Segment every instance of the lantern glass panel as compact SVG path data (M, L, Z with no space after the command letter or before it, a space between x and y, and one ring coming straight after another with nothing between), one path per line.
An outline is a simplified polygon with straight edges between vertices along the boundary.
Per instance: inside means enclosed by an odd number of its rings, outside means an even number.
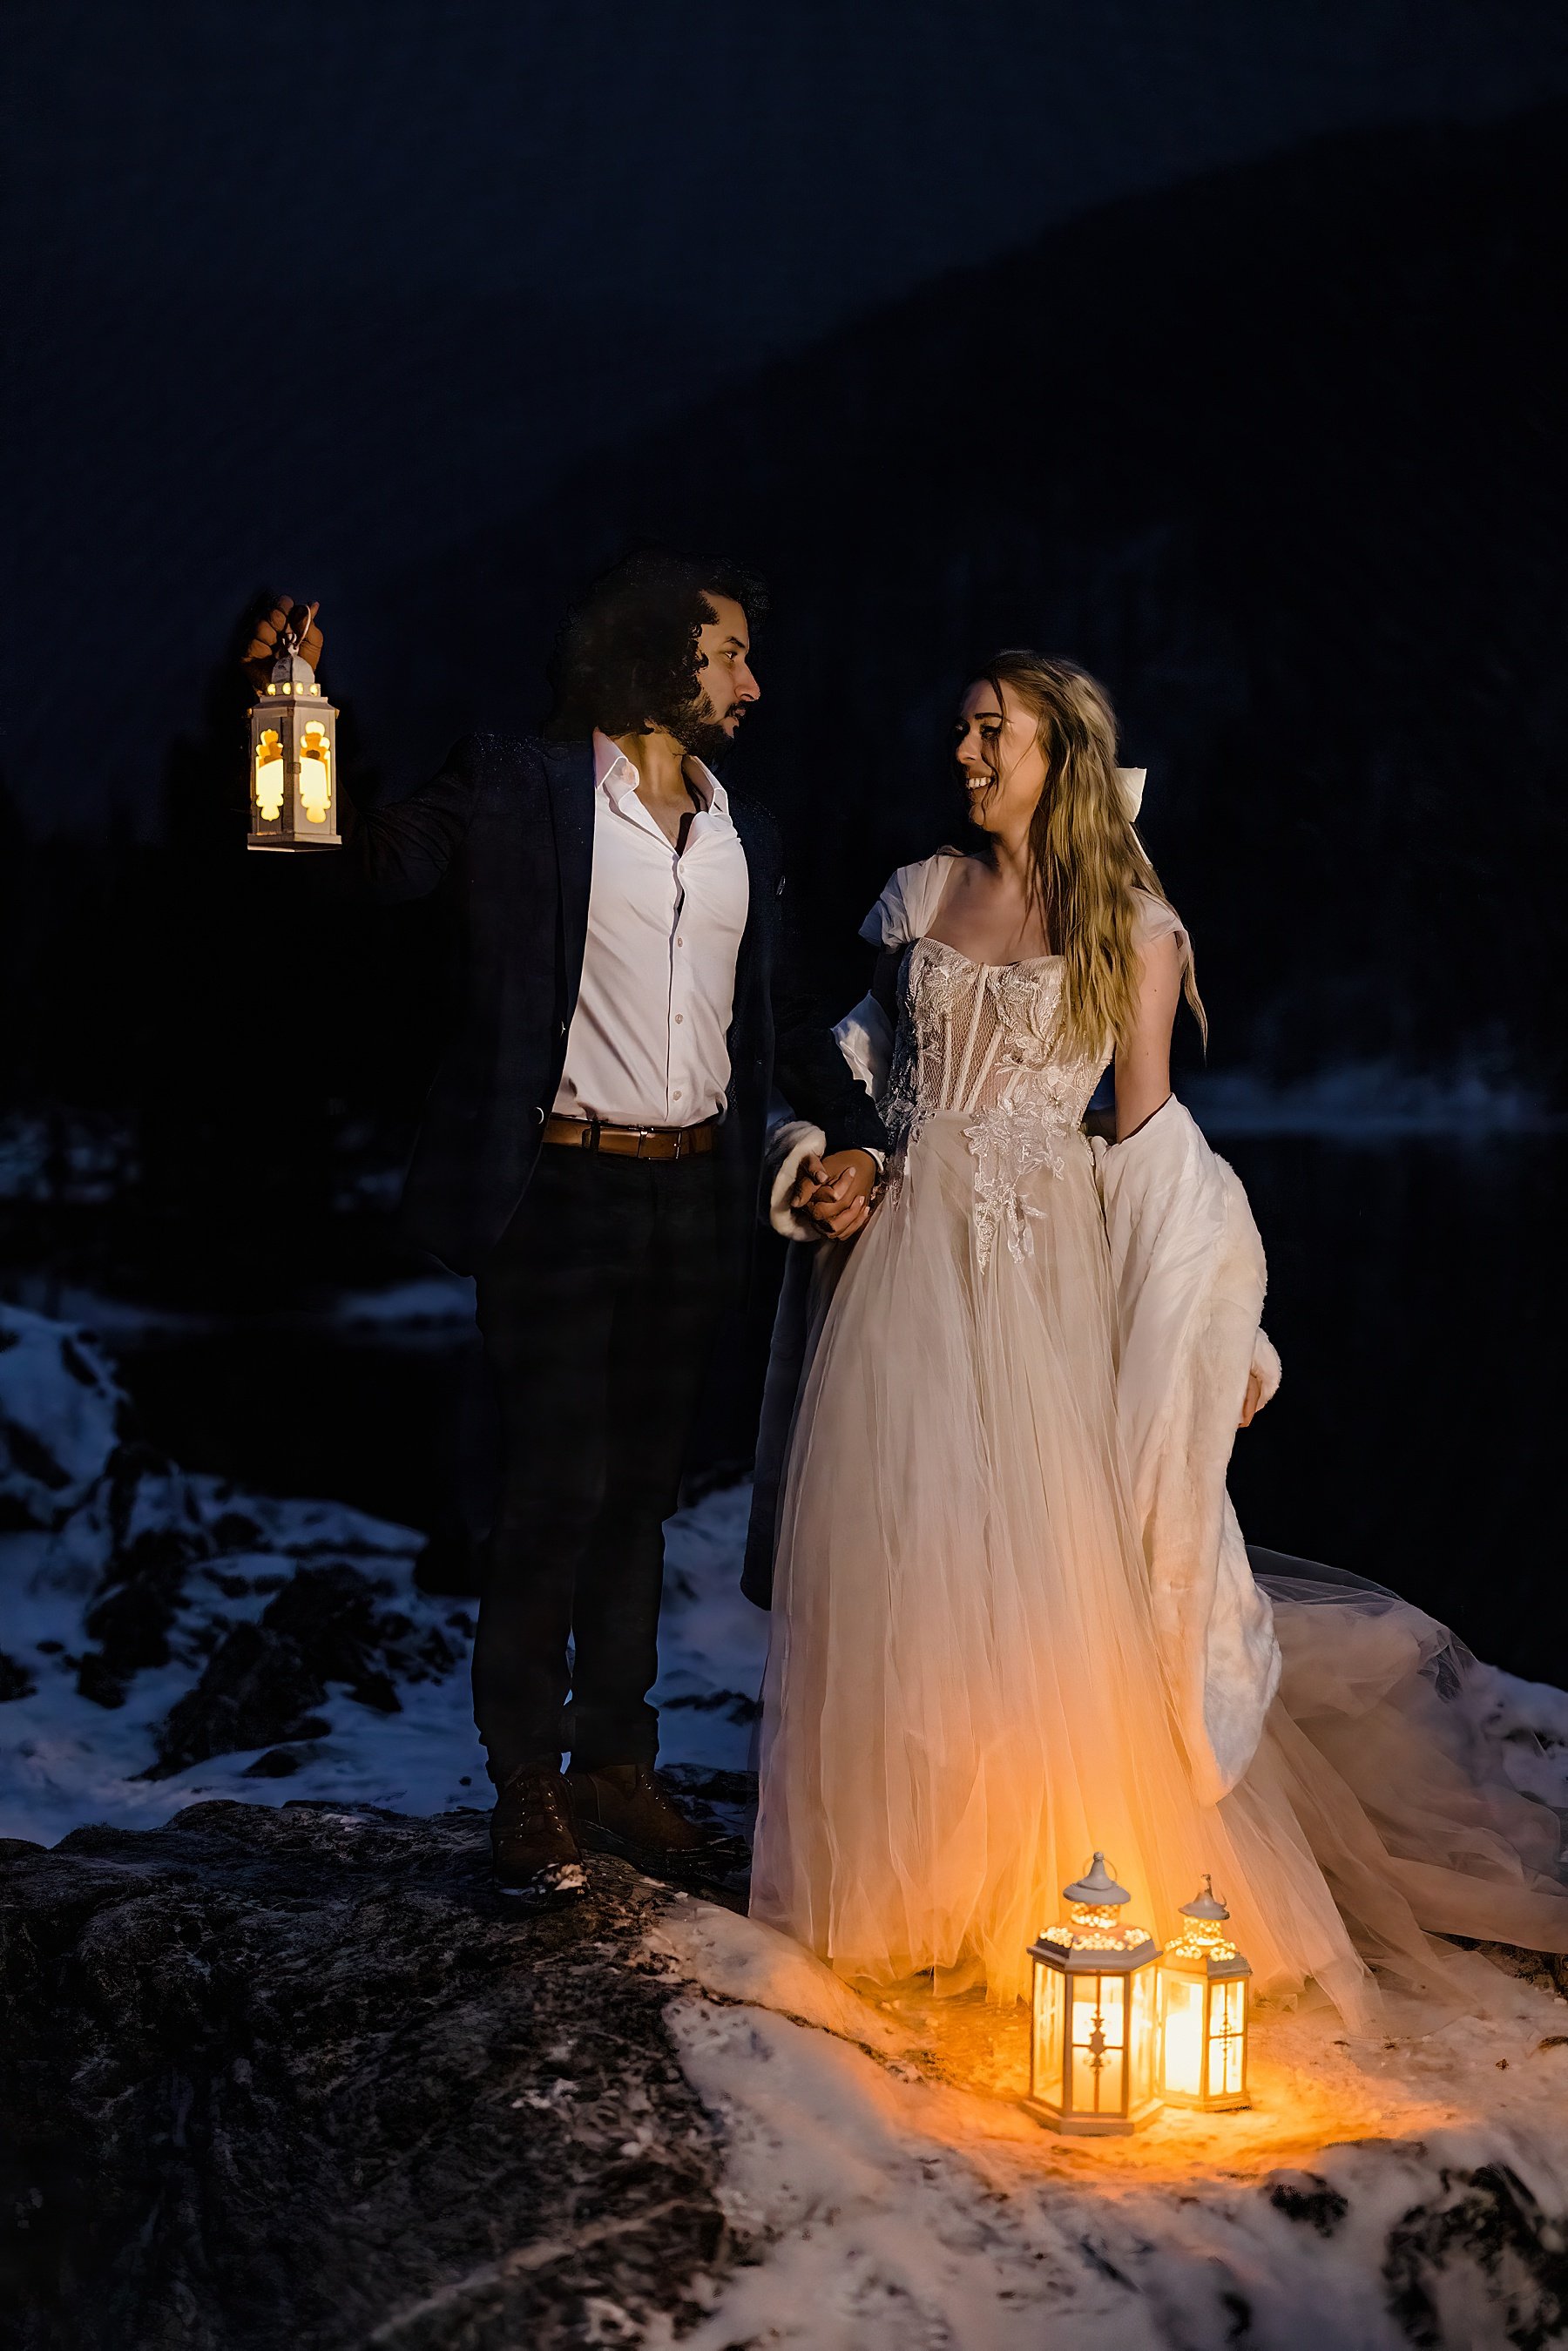
M1155 2095L1157 2032L1156 2026L1157 1991L1155 1970L1145 1967L1131 1978L1131 2019L1129 2037L1129 2059L1131 2069L1130 2104L1134 2109Z
M331 746L324 725L319 721L309 721L303 728L300 748L298 795L304 821L318 827L327 824L331 804Z
M1165 2086L1168 2094L1197 2098L1204 2094L1206 1986L1200 1980L1167 1973L1165 1980L1164 2065Z
M286 787L286 769L278 728L267 726L260 733L255 754L255 796L257 813L267 822L276 822L281 817Z
M1063 1977L1052 1969L1036 1964L1034 1971L1034 2028L1031 2087L1033 2095L1059 2108L1062 2095L1066 1988Z
M1208 2041L1208 2096L1239 2096L1244 2089L1244 2068L1247 1984L1244 1979L1235 1978L1213 1985L1210 1995L1211 2010Z
M1093 1974L1082 1976L1074 1981L1071 2017L1071 2106L1076 2113L1125 2112L1125 1981L1119 1976Z

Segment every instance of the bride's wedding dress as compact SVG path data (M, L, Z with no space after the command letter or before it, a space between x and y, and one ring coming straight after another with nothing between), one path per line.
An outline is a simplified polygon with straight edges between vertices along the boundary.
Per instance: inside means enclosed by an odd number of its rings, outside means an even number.
M1065 967L1052 956L985 967L926 935L949 867L937 858L897 873L868 921L867 936L904 953L886 1111L894 1144L886 1194L851 1250L827 1246L779 1497L751 1908L860 1982L887 1988L929 1970L939 1988L1023 1991L1029 1943L1060 1911L1060 1889L1103 1847L1156 1935L1209 1873L1264 1991L1317 1980L1353 2021L1368 2014L1368 1959L1417 1984L1440 1981L1444 1960L1424 1928L1568 1950L1556 1816L1512 1789L1465 1692L1466 1658L1441 1626L1390 1594L1288 1560L1255 1582L1223 1492L1224 1464L1249 1364L1272 1354L1257 1332L1262 1261L1240 1186L1173 1100L1127 1144L1091 1146L1081 1123L1105 1061L1064 1051L1057 1020ZM1179 927L1168 908L1148 900L1145 934Z

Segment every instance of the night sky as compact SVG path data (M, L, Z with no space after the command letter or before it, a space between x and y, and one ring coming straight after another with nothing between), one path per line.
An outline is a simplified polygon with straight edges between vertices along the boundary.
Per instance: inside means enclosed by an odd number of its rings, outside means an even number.
M757 369L955 267L1020 248L1055 222L1345 130L1422 120L1490 120L1568 91L1568 28L1552 0L1333 0L1260 9L1254 0L1104 0L1074 7L1028 0L965 6L873 0L852 10L807 0L727 13L626 5L285 5L246 12L190 1L147 10L50 2L8 11L12 503L19 523L13 611L27 614L26 659L13 635L3 777L34 827L94 825L115 805L152 825L166 743L191 718L239 606L264 582L326 600L333 688L378 700L384 731L400 664L443 625L440 611L410 612L407 645L389 646L379 597L496 522L534 506L572 471ZM954 317L981 371L1008 320ZM1156 366L1128 319L1128 357ZM1062 366L1075 363L1071 318L1062 319Z

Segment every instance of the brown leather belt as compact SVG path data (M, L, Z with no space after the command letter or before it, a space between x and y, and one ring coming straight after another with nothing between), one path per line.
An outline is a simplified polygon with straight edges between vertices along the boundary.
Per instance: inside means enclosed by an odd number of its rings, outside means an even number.
M614 1155L624 1155L647 1160L670 1161L711 1154L715 1147L718 1121L713 1120L685 1128L634 1127L552 1114L545 1120L542 1138L545 1143Z

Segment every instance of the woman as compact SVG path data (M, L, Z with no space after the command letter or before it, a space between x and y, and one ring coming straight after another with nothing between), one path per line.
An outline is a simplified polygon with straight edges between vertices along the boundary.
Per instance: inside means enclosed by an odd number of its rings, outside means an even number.
M1207 1872L1224 1893L1263 1990L1318 1980L1352 2021L1368 2017L1368 1959L1423 1984L1442 1975L1425 1928L1568 1949L1554 1817L1510 1789L1495 1754L1481 1756L1448 1635L1391 1595L1312 1570L1259 1588L1223 1490L1231 1433L1271 1394L1279 1365L1258 1327L1263 1259L1240 1187L1169 1093L1169 1039L1182 993L1202 1020L1188 943L1139 841L1105 695L1070 664L1009 653L968 689L956 754L984 849L899 869L863 928L881 954L873 996L897 1027L882 1107L895 1145L881 1202L841 1219L856 1246L824 1270L779 1491L752 1907L863 1985L1022 1991L1027 1949L1093 1848L1105 1848L1145 1918L1166 1923ZM1082 1120L1113 1050L1117 1142L1097 1160ZM798 1134L775 1191L800 1207L817 1187L811 1134Z

